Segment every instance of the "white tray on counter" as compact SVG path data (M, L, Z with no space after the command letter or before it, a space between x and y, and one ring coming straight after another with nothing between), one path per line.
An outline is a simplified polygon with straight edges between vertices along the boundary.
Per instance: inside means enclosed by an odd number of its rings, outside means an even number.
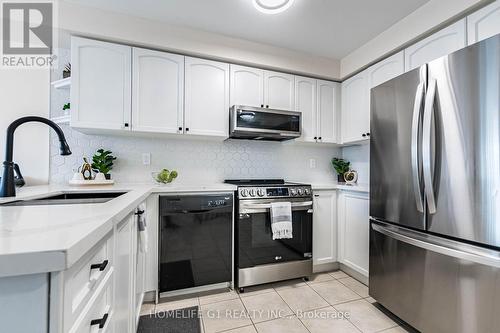
M80 186L99 185L110 185L114 184L114 180L112 179L110 180L70 180L69 183L71 185L76 186Z

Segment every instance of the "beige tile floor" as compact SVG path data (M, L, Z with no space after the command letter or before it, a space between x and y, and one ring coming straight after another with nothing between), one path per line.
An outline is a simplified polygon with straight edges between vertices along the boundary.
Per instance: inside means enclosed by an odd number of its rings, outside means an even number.
M244 293L240 294L232 290L224 290L179 298L170 299L157 305L143 304L142 315L194 306L200 306L202 331L206 333L295 333L326 333L393 332L408 332L398 322L381 311L373 299L368 296L368 287L341 271L316 274L307 282L300 280L294 280L246 288Z

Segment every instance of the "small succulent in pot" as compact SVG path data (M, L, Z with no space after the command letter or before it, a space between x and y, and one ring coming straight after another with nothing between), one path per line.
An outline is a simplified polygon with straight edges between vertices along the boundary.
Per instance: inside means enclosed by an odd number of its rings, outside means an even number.
M64 68L63 73L62 71L63 78L67 78L71 76L71 63L67 63Z
M92 169L99 171L97 172L103 173L106 179L111 179L110 171L112 170L113 166L113 162L117 158L113 156L111 151L102 149L97 149L97 151L92 158Z
M333 158L331 162L338 175L338 182L345 182L344 175L344 174L350 170L350 162L346 160L339 158Z

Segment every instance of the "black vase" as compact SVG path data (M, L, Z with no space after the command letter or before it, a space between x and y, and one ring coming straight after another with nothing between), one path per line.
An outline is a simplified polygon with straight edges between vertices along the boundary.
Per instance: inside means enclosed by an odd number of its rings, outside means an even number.
M111 174L106 174L104 175L106 180L110 180L111 178Z
M337 175L338 179L338 182L341 183L345 182L344 176L340 174Z

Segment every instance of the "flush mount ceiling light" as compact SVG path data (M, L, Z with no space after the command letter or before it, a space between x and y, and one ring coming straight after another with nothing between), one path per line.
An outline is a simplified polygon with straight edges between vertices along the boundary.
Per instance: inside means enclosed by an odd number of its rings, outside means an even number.
M261 12L267 14L275 14L280 13L290 8L294 1L295 0L253 0L254 7Z

